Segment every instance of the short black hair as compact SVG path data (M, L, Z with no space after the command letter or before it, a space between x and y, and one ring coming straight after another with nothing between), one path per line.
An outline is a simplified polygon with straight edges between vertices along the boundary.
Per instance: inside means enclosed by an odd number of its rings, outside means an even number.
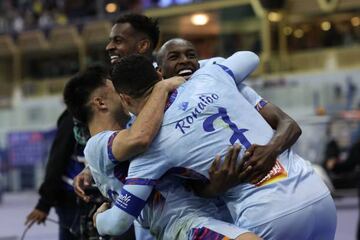
M108 77L108 69L99 64L95 64L90 66L83 71L78 73L69 80L65 86L63 94L65 104L70 113L79 121L87 125L91 119L93 113L90 106L88 104L91 94L98 88L106 85L106 80Z
M113 66L111 74L111 79L115 88L118 93L123 93L128 95L134 98L138 98L143 96L147 91L159 81L159 77L151 61L146 57L142 55L138 54L133 54L135 55L126 56L122 58Z
M152 46L152 50L154 50L158 44L160 32L157 19L154 20L144 15L132 13L128 13L121 16L117 19L115 23L130 23L133 28L137 31L146 34L149 38L151 42Z

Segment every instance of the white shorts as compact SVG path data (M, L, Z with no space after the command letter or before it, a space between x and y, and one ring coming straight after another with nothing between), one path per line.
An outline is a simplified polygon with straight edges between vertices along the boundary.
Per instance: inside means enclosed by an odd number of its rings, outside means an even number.
M251 228L250 230L266 240L288 240L298 239L305 240L331 240L335 238L336 224L336 210L334 202L331 196L329 194L327 197L323 198L308 206L295 212L289 214L275 219L270 222Z
M185 217L180 219L169 228L166 231L163 239L168 239L191 240L211 240L234 239L244 233L246 233L250 231L236 226L232 224L211 218L207 217Z

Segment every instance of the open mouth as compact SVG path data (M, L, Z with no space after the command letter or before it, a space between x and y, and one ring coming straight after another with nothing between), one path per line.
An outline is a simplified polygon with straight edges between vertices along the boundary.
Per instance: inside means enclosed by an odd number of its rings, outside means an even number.
M186 80L190 78L193 73L193 70L189 69L183 69L179 71L178 71L177 75L180 76L184 77Z
M110 59L111 64L113 64L117 62L119 58L120 57L116 55L112 55L111 54Z

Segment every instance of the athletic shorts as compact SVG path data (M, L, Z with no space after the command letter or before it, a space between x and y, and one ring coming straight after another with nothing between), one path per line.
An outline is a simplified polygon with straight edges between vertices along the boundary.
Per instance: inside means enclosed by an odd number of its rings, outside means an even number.
M193 240L219 240L234 239L240 235L249 232L248 230L238 227L232 224L211 218L205 217L194 217L192 218L186 217L183 219L178 219L171 227L167 229L163 238L164 239Z
M335 236L337 218L335 205L331 196L329 195L304 208L297 211L273 220L270 222L254 227L249 227L250 231L267 240L292 240L296 239L307 240L333 240Z

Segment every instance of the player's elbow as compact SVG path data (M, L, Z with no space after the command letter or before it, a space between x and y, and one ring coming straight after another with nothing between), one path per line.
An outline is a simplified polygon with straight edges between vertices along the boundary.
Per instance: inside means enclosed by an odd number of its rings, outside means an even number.
M302 131L300 127L296 121L289 117L285 120L288 123L286 124L288 129L291 129L291 131L293 135L296 139L298 139L302 133Z
M150 147L152 140L149 136L139 135L140 136L135 136L131 139L129 143L134 150L135 152L140 153L144 152Z
M113 212L112 211L111 217L107 216L108 219L103 219L106 217L104 216L99 215L97 219L97 230L100 235L105 236L103 235L115 236L119 236L123 234L129 229L133 222L133 219L130 219L126 218L126 219L122 218ZM111 219L111 221L108 220Z
M242 58L246 59L250 66L253 70L256 69L260 62L260 57L259 59L258 55L253 52L249 51L240 51L235 53L235 55L237 55Z
M300 137L302 133L302 129L300 127L295 120L294 122L293 125L294 123L295 134L297 137L298 139Z

